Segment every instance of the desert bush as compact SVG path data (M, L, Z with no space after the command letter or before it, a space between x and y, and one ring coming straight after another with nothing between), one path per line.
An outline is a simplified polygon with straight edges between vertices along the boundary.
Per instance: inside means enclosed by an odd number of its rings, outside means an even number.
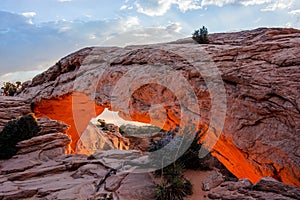
M175 132L169 131L171 132L166 132L160 140L152 143L149 150L152 151L156 151L164 148L160 154L150 154L150 159L156 167L162 167L162 169L156 170L155 173L156 175L161 177L163 180L161 184L157 184L157 200L166 200L164 199L173 200L181 200L185 197L192 194L192 189L193 187L189 180L185 178L183 173L185 166L183 162L176 161L179 152L182 152L187 146L189 141L189 137L181 135L177 136ZM172 163L164 168L163 166L164 163Z
M159 200L183 200L183 198L187 196L192 194L192 191L193 187L190 181L185 178L183 174L184 166L182 163L174 163L161 170L163 171L162 176L164 180L161 184L157 184L156 192L156 199Z
M200 136L200 132L205 131L204 127L196 132L194 137L183 136L179 136L172 132L166 132L160 140L156 141L151 141L149 147L149 152L156 151L164 147L164 151L160 154L151 154L149 158L156 162L156 167L158 167L164 163L168 162L171 159L175 159L180 163L184 163L187 168L191 169L210 170L212 165L216 166L218 163L217 159L212 156L209 151L204 158L199 158L199 152L202 146L199 142L201 140ZM177 152L185 152L180 156L176 155ZM179 157L176 159L175 155ZM163 157L163 161L161 161L162 159Z
M1 93L1 95L8 96L13 96L17 93L20 92L21 84L20 80L19 82L18 80L15 84L13 83L7 82L3 83L3 87L1 87L1 89L3 93Z
M192 36L193 39L200 44L205 44L209 43L208 36L208 31L206 27L204 26L198 30L195 30Z
M40 130L40 128L37 123L36 119L33 114L27 114L16 120L9 121L3 129L0 134L0 159L8 159L15 155L17 153L18 149L16 146L17 143L21 141L29 139L35 136Z

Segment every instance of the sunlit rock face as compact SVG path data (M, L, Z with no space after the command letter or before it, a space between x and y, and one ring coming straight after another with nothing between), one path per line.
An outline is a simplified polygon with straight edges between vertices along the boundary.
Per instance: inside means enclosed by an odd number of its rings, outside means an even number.
M75 151L78 153L83 154L87 154L89 155L94 153L100 150L109 150L116 149L125 150L129 150L130 144L129 139L126 138L122 136L119 132L115 131L107 130L108 131L103 130L92 123L90 123L87 127L86 129L80 137L79 141L77 142Z
M124 48L109 47L105 48L91 48L82 50L62 59L59 63L34 79L23 91L19 96L32 100L35 113L39 115L45 115L63 121L71 126L69 133L75 142L86 128L91 118L101 113L104 106L114 111L118 111L122 117L156 125L166 129L177 127L195 127L201 131L202 139L213 146L212 153L217 158L235 175L240 178L248 178L253 182L258 181L260 177L270 176L286 183L300 186L300 122L300 69L300 31L292 29L258 29L251 31L210 35L211 43L206 45L195 44L190 38L171 43L142 46L132 46ZM219 84L213 72L207 74L204 70L209 71L214 67L218 68L226 94L225 100L221 98L217 98L220 91L212 87ZM222 115L226 115L224 126L215 119ZM213 106L226 104L226 111ZM206 128L213 124L213 129ZM219 130L223 134L218 137ZM73 151L76 146L73 142Z
M78 93L71 95L66 95L56 98L49 100L43 100L38 102L34 107L34 112L37 117L42 117L46 116L50 118L62 121L70 126L69 130L67 131L72 141L70 147L71 145L70 153L75 151L77 143L81 135L84 131L90 122L91 118L95 117L102 112L104 108L100 106L96 106L93 101L90 100L86 95ZM77 119L74 119L74 115L76 115ZM74 99L77 99L75 104Z
M97 150L106 149L116 149L127 150L129 147L129 141L118 133L113 134L101 132L98 127L90 122L92 118L94 118L101 114L104 111L105 107L99 106L89 99L85 94L81 93L73 93L72 95L70 94L59 97L54 99L48 100L43 100L38 103L34 107L34 112L37 117L44 117L46 116L50 118L62 121L71 126L67 132L71 139L69 153L80 153L89 154L93 153ZM90 141L94 139L94 142Z
M146 123L150 123L159 127L165 130L174 129L180 122L180 104L174 93L169 89L158 84L150 83L152 84L147 84L142 86L133 92L130 98L129 105L129 116L122 112L121 111L120 116L125 119L143 122Z

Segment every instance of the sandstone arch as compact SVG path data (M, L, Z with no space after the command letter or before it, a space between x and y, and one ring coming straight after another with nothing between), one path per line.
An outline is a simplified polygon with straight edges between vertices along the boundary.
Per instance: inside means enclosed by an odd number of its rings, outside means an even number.
M87 119L103 111L101 107L110 107L111 93L114 84L133 66L143 67L149 65L168 65L174 69L180 71L193 87L198 99L198 104L201 109L201 123L210 124L211 97L208 91L204 80L197 71L194 71L190 63L182 57L178 56L183 54L197 57L202 50L208 52L220 72L225 85L227 98L227 108L225 125L221 136L212 152L225 166L239 178L247 177L255 183L261 176L270 176L287 183L300 186L300 137L300 100L299 86L300 74L299 68L300 64L300 31L292 29L257 29L257 30L228 34L216 34L211 36L212 43L207 45L196 45L191 40L187 40L166 44L143 46L134 46L123 48L87 48L62 59L59 63L33 79L20 96L32 100L35 112L42 115L50 115L46 108L53 106L57 109L51 117L55 118L62 113L66 114L70 101L70 95L78 95L83 98L87 98L86 102L92 102L85 111L88 112ZM61 120L71 124L74 119L70 116L61 115ZM136 110L136 118L142 119L143 113ZM89 109L94 110L93 114Z

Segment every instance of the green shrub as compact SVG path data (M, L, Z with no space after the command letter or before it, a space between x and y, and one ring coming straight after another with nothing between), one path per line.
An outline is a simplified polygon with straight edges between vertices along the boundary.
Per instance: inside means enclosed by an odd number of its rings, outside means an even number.
M156 151L164 147L164 151L159 154L150 154L150 159L152 160L156 168L167 162L176 159L178 163L183 163L188 169L192 169L211 170L210 165L216 163L217 163L217 159L212 156L209 152L204 158L199 158L199 152L202 146L199 142L201 140L200 136L202 131L206 131L202 128L196 132L194 137L182 136L177 136L176 133L166 132L160 140L156 141L151 141L149 147L149 152ZM175 156L177 152L184 152L177 160ZM173 145L165 146L169 144Z
M193 39L200 44L205 44L209 43L208 36L208 31L206 27L204 26L198 30L195 30L195 31L192 36Z
M29 139L35 136L40 130L40 128L37 123L36 119L33 114L28 114L16 120L9 121L5 127L3 129L0 134L0 159L8 159L15 155L17 153L18 149L16 146L17 143L21 141Z
M184 177L183 172L184 168L185 168L183 163L179 163L178 162L174 163L168 166L163 169L163 173L164 179L168 181L168 182L172 182L174 178L176 178L183 179Z
M157 185L156 192L157 190L156 196L157 194L156 199L159 200L183 200L183 198L187 196L192 194L192 191L193 187L190 181L185 178L183 174L184 166L182 163L173 163L167 167L162 170L162 174L164 181L160 184Z
M157 200L181 200L185 197L192 194L193 187L190 181L185 178L183 173L185 166L191 167L189 166L190 162L196 165L199 162L193 163L195 160L199 160L198 154L201 146L198 142L200 140L199 136L202 129L195 133L196 138L191 134L195 127L191 125L191 126L185 128L180 134L176 135L176 131L172 132L173 131L167 132L163 136L159 141L152 142L150 145L149 151L152 152L149 157L152 162L154 167L162 167L167 163L171 163L170 165L161 169L155 171L155 175L159 175L164 179L162 183L157 185ZM164 151L155 153L155 151L161 150L160 149Z
M3 93L4 96L13 96L20 91L21 87L21 83L22 82L18 81L14 84L15 83L6 82L3 84L3 88L2 86L1 89Z

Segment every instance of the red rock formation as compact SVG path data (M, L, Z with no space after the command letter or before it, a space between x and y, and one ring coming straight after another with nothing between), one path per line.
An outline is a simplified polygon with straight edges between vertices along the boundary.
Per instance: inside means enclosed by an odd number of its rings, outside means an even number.
M129 104L129 112L130 116L126 116L126 115L120 112L120 116L125 119L147 123L150 123L157 126L163 128L161 129L167 130L175 128L177 124L180 124L180 106L178 101L174 93L167 88L157 84L146 84L134 91L130 99ZM155 105L160 105L156 107ZM135 112L138 110L140 112Z
M217 133L223 124L215 124L215 129L210 129L205 133L211 140L206 139L212 146L217 138L218 140L212 152L228 169L240 178L248 178L253 182L264 176L271 176L286 183L300 186L300 137L300 95L299 91L300 79L300 31L293 29L261 29L236 33L214 34L210 36L211 43L206 45L195 44L190 38L171 43L145 46L134 46L123 48L101 48L85 49L59 61L65 65L56 65L33 80L20 96L30 99L36 104L35 111L40 115L46 115L72 125L74 131L72 135L74 142L78 136L74 129L74 123L79 123L79 133L83 130L88 118L96 115L93 102L117 111L126 118L130 117L139 121L148 122L152 111L166 127L174 127L182 123L185 127L190 124L181 116L186 112L202 118L199 123L207 127L215 121L210 117L226 115L213 104L223 104L227 101L226 118L221 137L215 137L213 133ZM205 70L209 70L216 66L222 78L226 92L226 99L218 98L218 89L213 87L220 83L213 78L217 76L213 71L205 75ZM83 108L81 103L76 104L79 109L69 106L73 103L67 95L73 94L82 94L88 103ZM172 106L166 112L166 100ZM72 110L85 115L74 116ZM192 93L196 95L196 101L191 100ZM192 106L184 106L188 105L197 104L199 111ZM187 92L189 88L193 89L193 93ZM171 92L165 92L164 88L168 88ZM75 61L77 67L72 67ZM200 66L200 71L195 68Z
M37 117L44 117L46 116L52 119L59 120L71 126L67 132L71 139L71 148L69 152L75 152L77 142L81 135L88 125L91 119L97 116L103 112L104 107L98 106L84 94L80 93L73 93L72 95L70 94L59 97L54 99L48 100L43 100L37 103L34 107L34 112ZM76 118L73 116L76 115Z

